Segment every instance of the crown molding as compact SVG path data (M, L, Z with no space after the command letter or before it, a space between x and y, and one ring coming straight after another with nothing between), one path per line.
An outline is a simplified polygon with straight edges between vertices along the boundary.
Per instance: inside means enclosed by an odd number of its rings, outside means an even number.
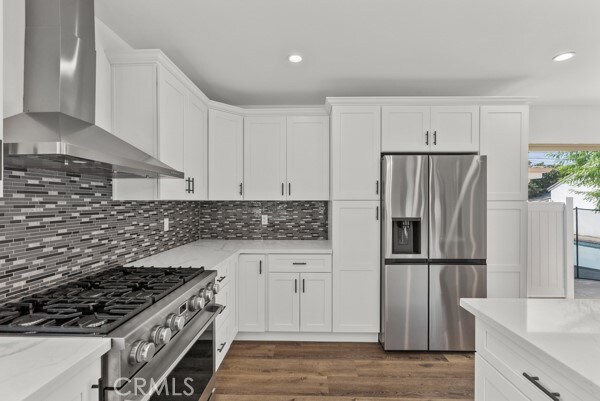
M404 97L326 97L326 103L329 107L336 106L357 105L364 106L371 105L375 106L402 105L460 105L475 104L480 105L503 104L528 104L534 101L536 97L518 96L511 97L493 96L408 96Z

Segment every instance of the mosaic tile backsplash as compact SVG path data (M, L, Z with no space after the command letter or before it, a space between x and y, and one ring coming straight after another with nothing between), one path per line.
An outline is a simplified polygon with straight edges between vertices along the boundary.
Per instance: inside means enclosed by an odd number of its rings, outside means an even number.
M327 202L315 201L273 202L233 201L221 201L217 202L201 202L200 211L200 239L210 239L287 240L326 240L328 236L328 209ZM268 215L268 224L263 226L261 222L261 215Z
M23 171L5 170L4 179L5 198L0 198L0 303L19 298L48 286L68 281L97 270L127 263L199 239L199 202L152 201L148 202L131 201L119 202L111 200L112 184L110 179L99 177L32 169ZM170 221L170 231L162 232L162 220L166 216Z

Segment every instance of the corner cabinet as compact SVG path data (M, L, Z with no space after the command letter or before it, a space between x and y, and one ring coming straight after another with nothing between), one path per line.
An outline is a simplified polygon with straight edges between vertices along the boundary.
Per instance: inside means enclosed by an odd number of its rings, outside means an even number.
M244 120L244 150L243 155L244 163L243 200L273 200L277 201L294 200L329 200L329 129L328 118L324 116L246 116Z
M113 182L113 199L120 200L202 200L207 198L206 184L207 178L207 114L201 93L172 63L162 52L141 50L107 54L111 64L112 78L112 132L117 136L170 166L185 173L185 179L164 178L154 179L118 179Z
M380 328L379 312L380 306L380 201L333 201L332 206L333 286L333 332L378 333Z
M243 200L244 185L243 181L244 145L244 118L239 115L218 110L209 109L209 191L209 200Z
M332 200L378 200L380 187L381 119L381 108L377 106L334 106L332 113Z

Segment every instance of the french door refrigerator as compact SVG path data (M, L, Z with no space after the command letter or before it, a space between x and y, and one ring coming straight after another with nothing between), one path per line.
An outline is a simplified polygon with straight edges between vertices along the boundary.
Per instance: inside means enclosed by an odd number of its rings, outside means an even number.
M486 271L487 203L486 157L474 155L384 155L382 159L382 297L380 342L386 350L471 351L475 349L475 318L459 306L460 298L487 297Z

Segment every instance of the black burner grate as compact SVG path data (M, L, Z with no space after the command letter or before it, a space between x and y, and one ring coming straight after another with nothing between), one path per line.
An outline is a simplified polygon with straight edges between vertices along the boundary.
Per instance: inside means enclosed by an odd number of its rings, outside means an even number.
M106 334L176 289L204 272L203 268L196 269L188 268L172 268L118 267L56 287L41 293L35 294L0 308L0 332L13 333L17 332L28 333L55 333Z

